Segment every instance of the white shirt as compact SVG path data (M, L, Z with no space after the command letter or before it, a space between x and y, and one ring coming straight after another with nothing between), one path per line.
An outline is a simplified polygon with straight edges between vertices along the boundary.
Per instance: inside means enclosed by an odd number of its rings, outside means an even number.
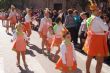
M25 22L31 22L32 20L31 16L27 14L26 14L25 18Z
M91 28L91 29L95 34L100 35L105 35L104 32L104 31L108 31L108 26L104 24L103 20L99 17L95 17L95 18L92 23Z
M46 22L46 18L45 17L41 19L40 24L39 31L38 29L39 32L43 30L42 29L44 25Z
M86 20L85 18L82 22L80 27L81 31L86 31L87 29L86 24Z
M67 49L65 43L63 42L60 46L61 56L63 64L66 64L66 60L65 56L66 50ZM72 43L73 47L73 60L76 61L76 57L74 45Z
M9 18L18 16L18 13L17 12L13 12L11 11L9 15Z
M41 19L39 30L38 29L39 32L42 31L42 30L44 26L48 29L47 25L48 26L51 26L52 24L52 22L50 18L47 18L45 17Z
M51 39L54 38L54 35L50 34L49 30L47 34L47 39Z

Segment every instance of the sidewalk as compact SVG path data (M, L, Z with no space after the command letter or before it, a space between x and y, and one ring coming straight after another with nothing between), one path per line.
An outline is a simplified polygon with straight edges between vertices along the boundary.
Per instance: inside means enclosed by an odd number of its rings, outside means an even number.
M0 57L0 73L5 73L4 70L4 62L2 57Z

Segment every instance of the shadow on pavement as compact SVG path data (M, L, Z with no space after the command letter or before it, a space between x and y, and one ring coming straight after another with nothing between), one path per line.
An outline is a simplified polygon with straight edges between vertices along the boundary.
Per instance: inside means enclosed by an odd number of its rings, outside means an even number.
M58 55L55 56L55 55L51 53L51 54L52 55L48 56L49 60L55 63L57 63L58 59L59 61L60 56ZM53 57L55 57L54 59L53 61Z
M42 49L41 49L35 45L31 44L29 45L30 49L37 51L39 54L42 54Z
M74 73L83 73L82 70L78 68Z
M10 33L7 33L7 35L12 36L14 36Z
M30 68L26 67L26 69L23 69L20 65L19 68L21 71L21 73L35 73L32 71L28 69Z
M49 60L55 63L59 60L60 56L58 55L56 55L54 60L51 59L54 57L54 54L51 53L51 55L49 57L46 52L44 52L44 56L48 56ZM41 49L35 45L31 44L29 46L31 50L35 50L36 51L40 54L42 54L42 49ZM44 50L46 50L45 48Z
M28 54L32 56L33 57L37 56L32 52L34 51L26 49L26 54Z

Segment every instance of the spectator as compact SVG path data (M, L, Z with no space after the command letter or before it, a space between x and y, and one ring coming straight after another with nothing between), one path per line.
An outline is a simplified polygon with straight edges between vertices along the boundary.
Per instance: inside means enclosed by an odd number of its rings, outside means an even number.
M109 29L108 39L108 43L109 53L110 51L110 15L108 14L104 14L103 17L103 19L105 23L105 25L108 25Z
M75 29L74 40L75 45L76 44L78 44L78 34L81 23L81 19L79 14L77 10L74 10L74 14L73 12L74 16Z
M55 22L55 21L58 16L58 12L55 10L54 9L53 14L52 21Z
M76 27L73 17L73 10L72 9L68 9L68 15L66 15L65 22L65 24L64 24L66 28L67 28L70 33L72 38L71 41L75 43L73 44L76 44L75 36L74 36L76 32Z
M86 24L87 17L88 19L89 17L89 13L85 12L82 12L80 15L83 20L80 27L79 32L80 41L81 49L83 46L87 35L86 34L87 29Z

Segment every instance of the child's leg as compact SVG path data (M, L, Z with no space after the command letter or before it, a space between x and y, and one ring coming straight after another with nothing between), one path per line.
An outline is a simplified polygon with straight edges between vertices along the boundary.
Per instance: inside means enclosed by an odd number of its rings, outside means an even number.
M82 49L82 38L80 36L80 45Z
M96 72L97 73L101 73L102 66L104 59L103 57L96 57L97 59Z
M17 65L21 64L20 63L20 52L17 52Z
M6 26L6 33L9 33L9 21L7 19Z
M47 53L49 57L51 54L50 46L47 51L49 51Z
M22 58L24 65L27 65L25 59L25 51L20 53L22 54Z
M60 51L60 46L58 46L58 50L56 51L55 55L58 55Z
M2 20L2 26L4 26L4 20Z
M13 33L13 24L11 24L11 30Z
M69 73L73 73L73 71L68 71L70 72L66 72Z
M93 57L88 56L87 58L86 65L86 73L90 73L90 68L91 62Z
M58 55L60 51L60 47L58 47L58 49L55 54L52 58L52 60L55 60L56 55Z
M42 53L44 53L44 46L48 46L47 45L46 43L47 43L46 39L47 39L45 35L42 40Z
M15 24L11 24L11 30L14 34L15 27Z
M50 55L51 47L51 45L48 41L47 45L46 49L47 47L47 51L48 55Z
M44 42L42 38L42 53L44 53Z

